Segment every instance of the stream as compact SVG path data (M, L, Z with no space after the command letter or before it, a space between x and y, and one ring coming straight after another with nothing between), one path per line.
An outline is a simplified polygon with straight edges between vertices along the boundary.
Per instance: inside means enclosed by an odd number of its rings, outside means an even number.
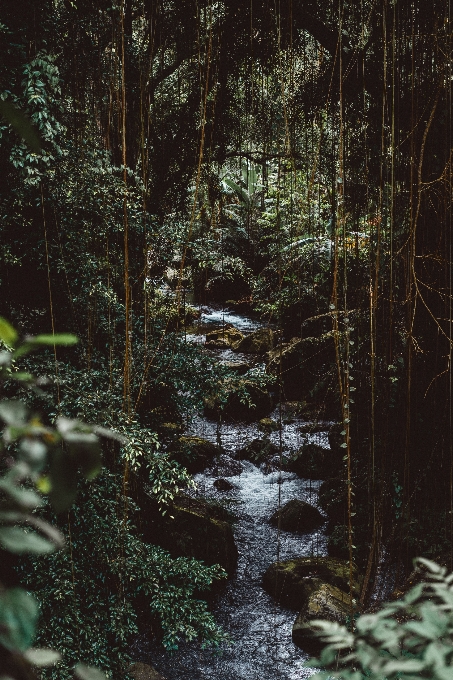
M304 500L316 506L320 481L304 480L291 473L278 471L265 474L250 462L242 461L243 471L233 476L221 460L215 467L195 476L197 488L194 493L223 503L235 513L238 519L234 526L234 534L239 553L237 572L214 602L212 609L216 620L229 636L230 642L217 651L202 648L198 643L183 643L175 654L171 655L141 636L135 646L135 659L151 665L168 680L298 680L309 677L315 672L302 666L309 656L292 643L291 630L298 612L280 607L261 587L262 576L271 562L297 557L327 554L324 528L305 536L280 531L268 523L270 516L281 505L294 498ZM189 433L221 444L229 456L254 439L263 436L255 423L218 423L199 416L192 422ZM246 334L263 325L245 316L219 309L203 307L196 334L187 335L187 341L204 342L206 331L230 324ZM298 449L304 442L314 442L328 448L327 430L310 433L303 432L304 421L295 419L282 425L282 430L271 434L270 439L284 450ZM257 361L252 355L241 355L228 350L216 350L219 361ZM231 491L218 491L212 484L217 477L226 477L233 486ZM279 406L269 417L279 420Z

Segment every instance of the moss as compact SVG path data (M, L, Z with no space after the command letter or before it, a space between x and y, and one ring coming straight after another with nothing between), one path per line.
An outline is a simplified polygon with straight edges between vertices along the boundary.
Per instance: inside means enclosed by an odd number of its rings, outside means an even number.
M263 586L278 602L291 608L300 609L305 606L312 591L322 581L347 592L349 591L349 561L326 557L303 557L297 559L273 563L266 571L263 578ZM357 597L359 593L359 583L356 566L353 566L353 592Z

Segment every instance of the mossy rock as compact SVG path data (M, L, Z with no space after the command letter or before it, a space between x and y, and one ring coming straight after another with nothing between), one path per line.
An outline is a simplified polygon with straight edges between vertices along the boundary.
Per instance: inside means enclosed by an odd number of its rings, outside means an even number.
M228 397L227 402L221 409L219 400L215 396L207 397L204 404L204 413L206 417L215 420L224 420L236 422L242 421L249 422L264 417L270 413L273 405L270 393L266 390L259 387L249 380L243 380L242 385L250 394L251 405L247 403L242 402L238 393L233 391Z
M244 336L241 332L232 326L228 326L218 330L209 331L206 335L206 345L204 346L215 348L217 344L218 348L231 347L242 340Z
M350 594L328 583L318 581L309 596L306 603L297 617L292 630L292 639L295 645L312 654L317 654L324 646L320 639L313 634L312 621L318 619L344 624L351 615L357 610L355 603L351 603Z
M173 456L175 460L186 467L188 471L192 474L203 471L219 457L225 451L220 447L205 439L194 436L181 436L178 441L178 447Z
M231 515L226 509L203 500L183 497L177 500L164 517L156 512L146 528L146 538L151 542L160 546L169 551L172 557L188 557L203 561L206 565L220 564L229 575L233 574L237 566L238 552L235 543L231 523Z
M130 665L129 669L129 673L134 680L164 680L166 679L151 666L145 663L141 662L135 662Z
M244 361L224 361L220 364L229 370L239 375L244 375L250 369L250 365Z
M273 348L275 343L273 330L269 328L261 328L244 337L233 345L233 350L236 352L245 353L264 354L271 351Z
M278 447L267 439L255 439L247 445L236 452L235 457L238 460L247 460L258 466L269 461L279 451Z
M258 428L263 432L269 434L272 432L277 431L279 428L279 424L274 420L270 418L263 418L259 421L258 426Z
M263 577L263 588L281 604L293 609L302 609L308 601L310 595L318 586L321 582L327 583L349 593L349 561L326 557L302 557L286 561L273 563L266 571ZM356 597L359 593L359 587L356 567L353 565L353 591Z
M315 479L324 479L337 476L342 466L342 455L334 452L315 443L306 443L295 453L290 458L287 464L287 469L296 473L300 478Z
M270 518L270 523L277 526L279 525L282 530L303 534L311 533L319 528L325 521L319 510L310 504L298 499L294 499L289 501L282 507L277 510Z

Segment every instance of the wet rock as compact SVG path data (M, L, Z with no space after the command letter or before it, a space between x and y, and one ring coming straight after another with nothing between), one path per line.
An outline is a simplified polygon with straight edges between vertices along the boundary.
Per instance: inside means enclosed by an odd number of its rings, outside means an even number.
M280 528L287 531L303 534L307 534L312 532L319 528L325 521L319 510L310 504L298 499L292 499L274 513L269 520L271 524L276 525L280 524Z
M274 420L270 418L264 418L260 420L258 424L258 428L263 432L269 434L272 432L277 431L279 428L279 424Z
M208 349L230 349L231 346L227 340L221 338L217 340L210 340L205 342L204 346Z
M216 460L210 471L212 475L222 477L226 477L235 476L240 474L244 471L244 466L238 461L234 459L227 455L223 455L218 459Z
M344 624L355 610L354 604L351 605L351 599L349 594L342 590L325 582L316 582L314 589L308 596L307 600L300 612L293 626L292 633L292 641L299 647L312 654L316 654L322 649L323 645L319 638L313 635L313 628L310 622L316 619L322 619L333 622Z
M219 456L224 453L222 448L202 438L194 436L184 436L179 438L177 450L173 456L176 461L185 466L190 473L194 474L202 471L211 464Z
M220 491L229 491L233 489L234 489L234 485L229 482L228 480L221 478L214 480L213 484L216 489Z
M231 524L231 514L222 507L201 499L195 499L187 497L179 497L164 517L155 511L145 528L145 538L169 551L172 557L178 557L182 556L204 561L207 565L220 564L230 576L236 570L238 553L234 540Z
M343 450L340 449L341 453L336 452L313 443L307 443L291 456L286 465L288 469L294 472L302 478L315 479L326 479L338 475L342 464Z
M242 421L249 422L268 415L272 409L272 399L268 391L256 386L252 381L244 380L241 386L246 389L250 396L251 404L242 402L238 392L233 392L229 394L227 402L221 410L219 400L214 397L205 398L204 413L208 418L216 420L222 419L237 422Z
M260 328L237 342L233 346L234 351L244 353L264 354L271 351L274 346L274 333L272 329L268 328Z
M239 460L247 460L258 466L263 463L269 462L274 455L278 452L279 448L267 439L255 439L244 447L238 450L235 455L235 458Z
M263 577L263 588L281 605L300 610L305 606L311 593L319 587L320 583L327 583L349 593L349 561L327 557L303 557L281 562L275 562L267 569ZM360 591L357 579L357 571L354 565L353 570L353 592L356 597Z
M130 665L129 669L129 673L134 680L164 680L166 679L151 666L147 664L141 662L137 662Z
M232 326L228 326L218 330L214 330L207 333L205 346L211 348L229 348L241 341L244 337L241 332Z
M250 369L250 365L244 361L239 361L235 362L231 361L223 361L222 364L224 366L235 373L240 375L244 375Z
M329 403L335 400L336 389L335 374L332 369L335 363L334 337L332 331L319 337L302 338L293 338L290 342L282 344L268 353L268 362L267 371L281 378L284 391L286 398L290 400L294 399L320 402L328 399Z

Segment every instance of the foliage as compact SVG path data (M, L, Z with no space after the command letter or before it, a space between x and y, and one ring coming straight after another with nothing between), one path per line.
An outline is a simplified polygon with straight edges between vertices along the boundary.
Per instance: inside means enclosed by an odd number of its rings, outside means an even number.
M23 400L1 400L0 405L0 417L4 424L0 447L7 470L0 479L0 543L4 551L17 554L47 555L64 546L64 538L59 530L35 512L45 504L43 497L37 492L45 490L54 509L58 512L68 509L76 497L78 474L91 481L99 473L101 461L98 434L120 437L105 429L90 427L82 422L61 417L57 419L54 428L44 426L38 416L31 414ZM1 645L3 654L10 657L10 673L19 672L20 665L51 666L60 660L61 654L50 649L35 649L30 648L36 636L39 610L37 601L34 596L22 588L2 583L0 598ZM78 339L69 334L28 336L21 343L15 329L4 319L0 317L0 340L4 348L0 354L1 379L8 377L37 389L37 381L30 374L14 370L17 359L43 346L73 345Z
M64 658L51 676L61 677L81 658L114 673L123 673L128 660L127 645L136 628L139 612L145 620L154 620L164 645L169 649L176 649L180 638L191 639L200 637L206 643L219 643L223 638L204 602L196 599L196 591L206 590L213 580L225 576L220 567L206 567L193 560L182 558L174 560L163 549L143 543L130 515L139 509L124 493L124 474L118 471L104 470L94 485L82 485L82 477L91 480L99 474L101 461L98 435L114 436L123 447L122 461L133 470L146 472L150 492L161 505L167 505L178 492L178 487L192 483L187 473L165 455L159 455L152 434L118 420L119 428L128 433L128 438L99 426L88 426L79 421L56 415L54 428L44 425L36 414L30 413L23 400L3 400L0 404L0 416L5 424L2 443L9 461L9 470L1 479L2 502L0 541L4 549L17 553L29 553L35 557L21 563L20 572L29 589L37 593L38 599L18 587L3 590L1 616L5 627L0 641L9 651L22 654L24 659L40 665L52 665L61 659L59 653L28 651L33 640L63 650ZM15 329L1 318L0 335L7 348L2 353L2 377L9 384L18 382L34 389L36 399L42 398L41 381L16 368L17 361L40 347L73 344L78 340L70 334L29 336L20 343ZM82 491L66 523L61 513L71 507L81 483ZM76 399L63 405L69 410L83 411ZM47 496L49 502L30 487L30 483ZM68 550L53 551L68 545Z
M450 678L453 655L453 574L447 574L447 570L435 563L419 557L417 563L426 581L418 583L399 600L387 603L376 613L362 615L355 622L355 629L352 633L344 626L331 622L317 621L313 624L320 639L326 644L319 658L311 661L309 666L327 669L313 676L319 678L341 678L345 680L360 680L365 677L374 680L415 680L421 678L436 680L446 680Z

